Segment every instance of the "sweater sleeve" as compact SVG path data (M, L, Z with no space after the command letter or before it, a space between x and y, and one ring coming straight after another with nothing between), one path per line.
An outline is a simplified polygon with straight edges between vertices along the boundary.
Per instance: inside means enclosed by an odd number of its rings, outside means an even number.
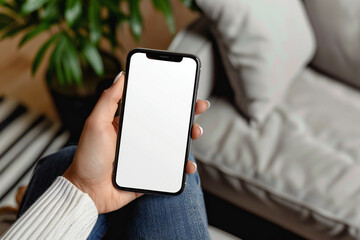
M96 222L98 215L97 209L93 201L89 196L78 189L64 177L58 177L46 192L20 217L2 238L3 239L78 239L85 239L87 238Z

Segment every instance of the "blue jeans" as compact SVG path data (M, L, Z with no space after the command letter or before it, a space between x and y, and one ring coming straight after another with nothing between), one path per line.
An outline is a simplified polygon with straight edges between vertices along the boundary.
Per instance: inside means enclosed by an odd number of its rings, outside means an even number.
M187 175L185 191L177 196L146 195L132 202L126 206L118 210L111 213L99 215L98 219L88 239L159 239L209 239L209 235L207 229L207 220L202 192L198 173L191 175ZM34 174L25 193L24 197L20 206L19 217L41 196L57 177L62 175L71 163L76 150L75 146L64 148L64 149L39 161L35 169ZM190 159L194 161L192 154Z

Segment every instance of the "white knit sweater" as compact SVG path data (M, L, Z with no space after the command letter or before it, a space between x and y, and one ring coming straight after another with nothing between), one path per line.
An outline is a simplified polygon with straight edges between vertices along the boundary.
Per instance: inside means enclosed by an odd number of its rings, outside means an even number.
M85 239L87 238L96 222L98 215L97 209L94 203L88 194L84 193L74 186L73 184L63 177L58 177L48 190L19 218L5 235L1 239L59 239Z

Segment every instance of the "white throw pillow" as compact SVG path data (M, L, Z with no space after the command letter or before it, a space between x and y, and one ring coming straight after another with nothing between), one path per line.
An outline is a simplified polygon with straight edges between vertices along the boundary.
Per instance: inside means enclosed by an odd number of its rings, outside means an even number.
M284 94L288 85L312 58L315 47L315 39L303 5L299 0L196 0L197 4L206 16L212 21L212 25L229 79L235 94L236 106L251 119L261 123Z
M360 88L360 0L305 0L305 5L311 22L314 28L316 38L319 44L312 64L318 69L351 85Z

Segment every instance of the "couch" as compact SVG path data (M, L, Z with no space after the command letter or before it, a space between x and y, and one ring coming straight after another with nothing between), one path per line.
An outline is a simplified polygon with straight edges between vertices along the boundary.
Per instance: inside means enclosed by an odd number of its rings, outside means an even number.
M243 94L251 95L247 84L253 84L256 79L249 83L248 67L255 61L245 61L248 65L234 64L242 54L229 54L232 50L237 51L242 47L230 45L237 39L224 37L223 27L230 26L237 18L250 13L240 8L248 0L221 0L221 6L214 0L196 0L203 16L175 37L168 50L195 54L201 59L202 65L198 98L210 99L211 105L210 109L195 120L204 128L204 135L191 146L197 160L204 190L281 226L307 239L360 239L360 23L360 3L355 0L311 0L299 1L309 28L306 33L309 37L301 42L308 46L300 46L291 57L289 61L298 56L303 59L292 76L284 74L279 77L288 76L286 87L280 87L279 82L269 82L278 89L269 93L270 99L277 98L264 108L255 106L247 108L239 104L239 92L233 84L232 70L237 66ZM254 31L250 23L256 21L254 14L252 19L228 30L243 35ZM222 7L227 4L239 4L236 10L230 8L221 12L214 12L213 7ZM225 19L231 10L236 11L239 16ZM271 25L263 30L272 33ZM266 52L266 48L259 47L259 51ZM260 5L263 0L252 0ZM283 71L288 71L288 67L284 65ZM271 70L264 75L271 76ZM276 60L270 59L271 64Z

